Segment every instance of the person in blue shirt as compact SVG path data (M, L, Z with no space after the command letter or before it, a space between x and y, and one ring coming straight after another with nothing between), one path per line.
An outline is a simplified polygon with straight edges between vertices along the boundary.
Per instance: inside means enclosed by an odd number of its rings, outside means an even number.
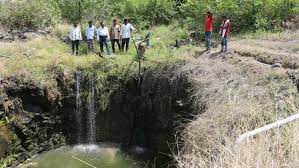
M89 25L86 29L86 33L85 34L88 46L89 51L90 50L93 50L94 48L94 40L96 36L96 33L97 31L95 26L93 26L93 21L89 21L89 23L88 21Z

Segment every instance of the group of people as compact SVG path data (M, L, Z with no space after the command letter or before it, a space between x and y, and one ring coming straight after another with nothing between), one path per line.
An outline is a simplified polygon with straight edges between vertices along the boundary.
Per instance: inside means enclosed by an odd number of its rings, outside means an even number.
M98 28L93 25L93 21L89 21L89 25L86 29L85 34L85 39L87 42L89 51L94 51L95 40L97 40L99 44L100 48L101 55L104 54L104 47L106 48L108 55L111 55L111 51L109 43L111 42L112 48L112 52L115 53L116 51L116 44L120 52L128 52L130 42L131 34L136 29L130 24L128 19L124 19L124 23L120 26L117 20L114 18L111 27L109 28L103 23L105 22L100 22L100 26ZM223 16L222 21L220 28L219 33L221 37L221 52L225 54L228 50L228 35L230 31L231 27L229 19L227 16ZM79 44L82 39L81 30L78 24L75 22L71 28L69 36L72 44L72 53L78 55L79 53ZM205 13L206 17L205 22L205 32L206 49L209 53L211 48L212 43L213 21L213 13L209 11ZM146 37L147 39L147 47L149 47L149 39L150 33L148 33Z
M90 25L86 28L85 35L85 39L87 43L89 51L94 51L95 41L96 39L98 43L99 43L101 55L104 54L104 47L106 48L108 56L109 55L111 55L111 51L109 43L111 42L112 48L112 52L114 53L116 52L115 47L117 45L120 52L126 51L127 52L129 48L130 39L131 37L131 33L136 29L129 23L128 19L124 19L124 23L120 26L117 20L115 19L114 18L112 24L110 28L107 27L104 22L100 22L100 26L98 28L94 26L93 21L89 21L88 24ZM70 38L72 45L72 53L78 55L79 53L79 44L82 39L83 41L80 26L76 23L74 23L70 30L69 38Z
M220 33L221 39L221 51L222 53L226 53L228 50L228 35L230 31L231 27L229 19L227 16L223 16L222 19L222 23L220 26L219 35ZM206 48L209 53L211 48L212 42L213 22L213 16L212 12L208 11L207 13L206 11L205 34Z

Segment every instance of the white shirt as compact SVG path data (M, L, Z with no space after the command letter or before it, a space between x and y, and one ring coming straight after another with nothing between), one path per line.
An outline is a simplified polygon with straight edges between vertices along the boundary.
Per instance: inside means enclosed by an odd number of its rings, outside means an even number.
M85 36L86 36L88 40L93 39L94 39L96 31L97 31L95 26L91 26L93 27L87 27L86 30Z
M97 33L97 38L99 42L99 36L105 36L109 39L110 39L109 32L109 31L107 27L99 27Z
M78 40L82 40L81 30L79 26L75 27L72 26L70 29L70 33L69 36L72 42L73 41Z
M128 22L126 26L124 23L121 27L121 35L123 39L126 38L130 38L131 34L131 32L135 30L135 28L129 23Z

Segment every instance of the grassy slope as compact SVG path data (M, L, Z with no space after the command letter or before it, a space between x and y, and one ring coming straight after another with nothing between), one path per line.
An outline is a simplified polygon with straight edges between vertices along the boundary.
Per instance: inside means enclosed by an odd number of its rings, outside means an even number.
M296 164L293 160L298 159L298 141L295 137L298 133L294 132L295 128L293 124L278 130L271 131L247 143L241 145L238 149L233 148L234 142L238 135L286 116L298 110L298 95L293 85L286 75L286 69L282 68L272 69L270 65L261 63L265 52L272 60L273 52L278 53L270 47L266 48L260 47L262 51L253 57L244 54L244 48L250 48L252 44L264 45L258 38L250 37L232 42L232 49L238 52L230 54L228 60L224 63L217 57L208 58L205 54L201 55L194 55L198 58L191 57L196 50L200 52L203 48L185 47L175 51L170 50L167 46L177 38L187 35L182 29L172 33L172 27L157 27L152 39L154 47L146 52L146 59L143 64L146 68L158 67L162 68L169 63L172 64L180 60L187 60L187 64L181 68L180 73L187 73L194 84L194 94L192 98L195 106L199 106L203 102L209 106L204 114L199 115L197 119L185 127L183 149L175 157L179 167L222 167L280 167L284 164L292 168ZM11 44L0 45L0 54L11 56L11 59L1 58L2 67L0 71L1 76L16 76L35 81L42 86L53 87L55 90L55 83L53 72L58 67L66 73L72 74L78 69L85 69L96 70L96 75L99 87L107 87L105 82L108 75L115 74L124 79L128 74L137 74L137 63L135 59L135 51L132 46L127 55L119 55L115 58L109 59L102 59L92 54L78 57L70 55L70 47L61 43L53 36L48 37L41 37L28 42L15 42ZM283 46L283 52L296 56L298 50ZM61 26L54 31L55 35L61 35L65 27ZM286 37L286 41L292 41L293 34ZM115 80L115 86L110 86L110 90L120 84ZM217 53L211 55L219 57Z
M129 65L135 60L136 54L135 49L132 43L128 54L124 55L116 55L116 57L111 59L106 58L102 59L94 54L90 54L78 56L72 56L70 46L62 43L53 35L51 36L41 37L25 42L17 42L0 44L0 54L11 57L9 59L5 58L1 58L1 67L0 72L1 76L8 76L13 75L26 77L43 84L50 82L52 70L53 67L59 67L67 71L73 71L77 69L85 69L92 68L93 64L102 64L102 62L107 65L113 67L121 67ZM145 64L147 64L151 61L157 61L155 62L166 61L170 57L174 56L174 58L170 58L169 60L175 60L178 52L173 52L168 49L169 44L174 43L175 39L186 36L186 34L183 30L179 30L176 32L171 32L169 27L157 27L152 40L154 47L146 52L146 59ZM60 26L53 31L55 35L59 35L65 34L65 27ZM86 48L86 44L83 42L80 47L82 52L85 52ZM142 36L146 32L141 32Z
M242 39L238 39L230 43L232 53L228 54L227 61L221 62L220 55L214 51L210 59L206 54L198 55L199 58L193 60L181 70L191 74L190 78L197 87L194 92L195 105L199 106L203 102L207 104L207 111L199 116L196 120L187 125L183 135L183 148L175 158L179 166L184 168L195 167L298 167L299 151L298 122L292 123L256 136L248 141L237 145L235 143L238 136L246 132L260 127L288 116L299 111L299 95L293 83L288 77L287 73L298 73L299 69L286 69L282 67L272 68L271 64L282 61L276 58L278 53L290 54L291 59L285 61L288 64L298 58L298 52L296 43L297 39L292 38L298 34L294 33L284 33L276 35L264 35L257 38L252 36ZM248 57L248 54L241 55L243 50L251 47L251 50L245 50L251 54L256 54L256 57ZM268 63L267 59L276 61ZM263 57L266 53L269 57Z

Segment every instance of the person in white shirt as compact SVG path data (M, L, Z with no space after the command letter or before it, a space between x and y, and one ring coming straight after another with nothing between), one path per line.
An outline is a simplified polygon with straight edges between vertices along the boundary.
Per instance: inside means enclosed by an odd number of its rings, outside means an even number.
M129 47L130 40L131 34L131 32L135 30L135 29L129 22L128 24L128 19L124 19L124 23L121 27L121 31L122 43L122 52L124 49L125 44L126 46L126 52L128 51Z
M100 48L102 55L104 52L104 43L107 50L109 56L111 53L109 43L110 37L108 28L105 26L103 22L101 22L100 25L99 29L98 27L97 36L98 41L100 44Z
M120 39L120 25L118 24L116 19L113 19L113 21L112 25L110 29L110 36L111 40L112 48L113 53L115 53L115 43L117 43L119 50L119 51L121 50Z
M70 28L70 32L69 37L71 41L72 45L72 52L74 55L75 51L76 49L76 55L80 54L79 53L79 44L82 39L81 30L79 26L78 27L77 23L74 23L72 27Z
M89 51L90 50L93 50L94 48L94 39L96 36L96 31L97 31L95 26L93 26L93 21L89 21L89 23L88 21L89 25L86 29L86 33L85 34L88 46Z

